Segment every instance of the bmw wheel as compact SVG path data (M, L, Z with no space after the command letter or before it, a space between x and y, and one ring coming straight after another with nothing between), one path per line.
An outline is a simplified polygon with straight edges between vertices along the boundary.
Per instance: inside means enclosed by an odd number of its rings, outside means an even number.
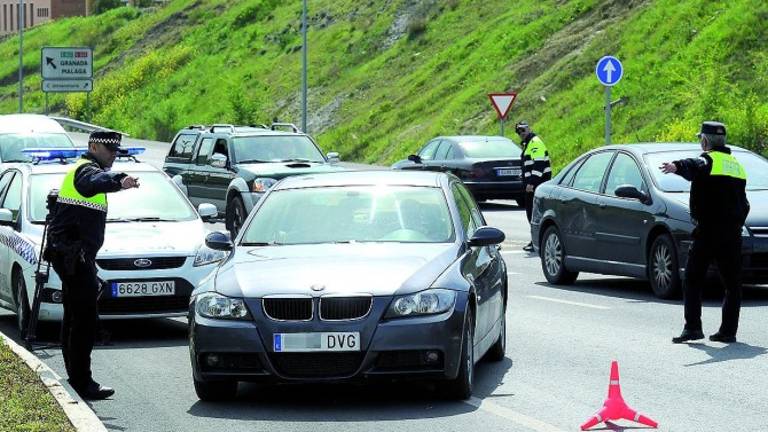
M578 278L578 272L572 272L566 269L565 265L566 253L559 231L556 226L550 226L545 232L543 239L541 250L541 259L543 272L548 282L554 284L561 284L566 285L571 284Z
M18 330L22 339L26 338L28 330L30 314L31 314L27 295L26 285L23 276L17 271L13 271L13 285L15 289L15 296L17 323Z
M499 336L496 342L492 345L487 354L487 359L494 362L502 361L505 357L506 353L506 318L505 314L506 310L506 303L502 297L501 306L501 327Z
M227 228L230 232L232 240L236 237L243 225L247 215L242 199L238 196L236 196L228 203L226 211L226 224Z
M676 250L672 238L666 233L655 238L651 247L648 260L648 276L652 288L655 295L662 299L671 299L679 297L681 290L681 281Z
M457 377L444 383L444 392L446 396L452 399L465 400L471 398L474 378L474 367L475 363L474 358L474 312L469 308L467 315L464 331L459 370Z

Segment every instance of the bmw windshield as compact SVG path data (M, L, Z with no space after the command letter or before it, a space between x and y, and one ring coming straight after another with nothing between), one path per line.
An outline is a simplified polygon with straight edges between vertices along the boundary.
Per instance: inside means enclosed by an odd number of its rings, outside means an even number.
M264 136L236 137L233 141L235 156L238 163L289 162L294 161L317 162L325 162L323 155L308 137L301 135L266 135Z
M274 191L268 196L246 228L242 240L242 245L284 245L330 243L376 242L427 243L444 243L453 241L454 232L446 199L441 189L424 187L354 186L342 187L312 188Z
M657 186L664 192L690 192L691 183L679 175L673 174L663 174L659 169L662 163L687 158L697 158L701 155L702 151L669 151L667 152L661 152L649 153L645 155L646 162ZM745 168L747 175L747 190L757 190L768 189L768 161L765 159L753 153L744 151L734 151L733 154Z
M63 133L37 133L33 134L0 134L0 161L5 162L25 162L32 160L22 152L23 149L32 148L73 148L75 146L69 136Z
M144 172L130 174L139 177L140 187L136 189L123 190L108 196L109 208L107 222L148 221L181 221L192 220L196 218L196 213L163 172ZM64 176L63 172L56 174L38 174L30 176L31 182L29 197L29 216L31 222L43 222L47 213L46 204L46 197L51 189L60 189Z

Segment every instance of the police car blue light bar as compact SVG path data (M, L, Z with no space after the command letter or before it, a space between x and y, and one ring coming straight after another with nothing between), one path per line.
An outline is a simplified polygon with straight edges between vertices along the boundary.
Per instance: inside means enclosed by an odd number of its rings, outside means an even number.
M23 149L22 153L31 158L41 160L49 160L75 158L79 157L89 150L86 148L74 148L70 147L68 148L31 148Z
M121 147L116 155L121 156L135 156L144 153L146 149L145 147Z

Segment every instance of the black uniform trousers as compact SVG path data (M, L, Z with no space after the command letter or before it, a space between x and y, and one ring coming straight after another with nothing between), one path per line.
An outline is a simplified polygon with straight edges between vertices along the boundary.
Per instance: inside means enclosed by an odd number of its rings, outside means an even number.
M525 209L528 222L530 223L532 218L532 214L534 199L535 188L534 187L534 192L525 192Z
M742 294L741 285L742 247L741 228L732 227L728 228L720 227L706 228L696 227L693 233L693 243L690 248L685 271L684 291L685 327L691 330L702 330L701 314L702 308L702 289L705 283L708 269L712 261L716 262L721 280L725 289L722 307L722 317L720 333L735 336L737 331Z
M93 259L87 258L76 261L73 274L68 274L64 259L56 256L52 261L53 266L62 281L64 314L62 325L62 352L70 383L75 389L82 388L92 382L91 361L91 354L97 333L98 317L97 300L99 288L99 282L97 278L97 270Z

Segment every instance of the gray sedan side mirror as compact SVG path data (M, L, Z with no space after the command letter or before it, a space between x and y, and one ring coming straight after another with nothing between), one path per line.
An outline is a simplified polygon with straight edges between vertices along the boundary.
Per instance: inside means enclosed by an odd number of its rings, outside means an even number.
M212 249L222 251L231 251L234 247L232 242L229 236L229 234L221 232L212 232L206 236L205 242L206 246Z
M614 193L617 197L633 199L636 199L645 204L649 202L649 197L646 193L639 190L633 185L625 184L627 185L621 185L615 189Z
M469 240L469 247L480 246L486 246L500 244L505 240L505 235L503 231L493 227L484 226L477 229Z
M228 158L224 155L219 153L215 153L211 156L210 165L211 166L217 168L224 168L226 167Z

